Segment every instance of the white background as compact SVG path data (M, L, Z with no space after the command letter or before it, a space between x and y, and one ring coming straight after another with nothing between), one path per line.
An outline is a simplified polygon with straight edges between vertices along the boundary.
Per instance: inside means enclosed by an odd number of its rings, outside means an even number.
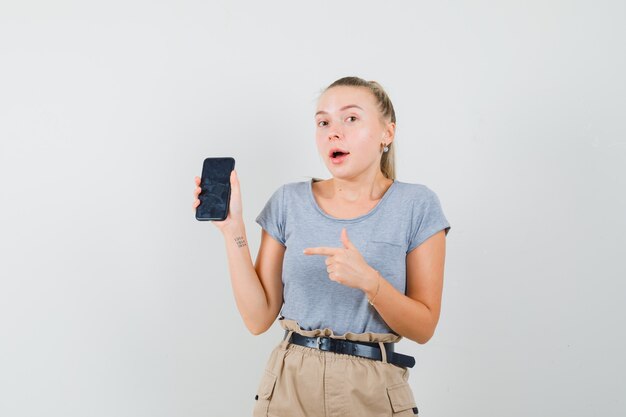
M243 325L232 296L222 235L212 224L196 222L192 208L193 179L207 156L233 156L240 177L249 245L255 258L262 229L253 221L273 191L284 183L329 175L315 148L313 115L319 91L337 78L352 74L381 82L392 98L399 118L396 141L398 180L429 185L438 195L453 230L448 235L443 310L435 336L424 346L403 339L398 350L417 357L409 378L422 416L624 416L625 359L626 135L626 4L622 1L470 1L465 2L269 1L1 1L0 8L0 416L55 416L176 417L249 415L266 359L283 334L277 323L262 336L252 336Z

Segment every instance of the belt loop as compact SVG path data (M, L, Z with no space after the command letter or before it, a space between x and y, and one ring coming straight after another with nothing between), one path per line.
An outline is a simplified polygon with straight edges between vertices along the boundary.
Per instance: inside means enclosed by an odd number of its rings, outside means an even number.
M382 360L383 363L388 363L387 358L387 354L384 343L379 341L378 343L380 347L381 350Z
M281 347L284 349L287 349L291 339L291 337L294 331L292 330L286 330L284 339L283 340L281 343Z

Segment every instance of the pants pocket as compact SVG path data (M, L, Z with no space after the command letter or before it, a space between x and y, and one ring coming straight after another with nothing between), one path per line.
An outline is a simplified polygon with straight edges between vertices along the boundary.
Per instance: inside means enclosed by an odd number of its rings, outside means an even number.
M257 391L256 402L255 406L253 410L253 417L266 417L268 414L268 409L271 398L273 393L277 378L273 373L265 369L260 382Z
M413 393L410 386L407 382L404 382L387 387L387 393L393 412L392 416L413 416L417 414L417 409Z

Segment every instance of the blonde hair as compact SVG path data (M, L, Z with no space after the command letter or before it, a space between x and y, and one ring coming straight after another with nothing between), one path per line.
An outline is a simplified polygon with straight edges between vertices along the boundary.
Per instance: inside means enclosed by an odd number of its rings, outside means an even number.
M333 87L342 86L362 87L368 89L374 96L378 104L382 117L386 120L396 123L396 117L393 105L389 97L381 85L375 81L368 81L358 77L353 76L349 76L338 79L323 90L325 92ZM395 150L392 142L387 145L389 149L388 152L383 153L380 162L380 167L383 174L386 178L395 179Z

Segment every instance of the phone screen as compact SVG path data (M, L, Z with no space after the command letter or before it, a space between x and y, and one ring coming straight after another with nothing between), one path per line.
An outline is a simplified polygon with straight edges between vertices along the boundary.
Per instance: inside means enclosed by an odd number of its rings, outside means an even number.
M200 203L196 209L196 220L216 220L220 221L226 219L228 213L231 187L230 186L230 176L235 164L234 158L230 157L214 157L204 159L200 186L201 190L199 197Z

